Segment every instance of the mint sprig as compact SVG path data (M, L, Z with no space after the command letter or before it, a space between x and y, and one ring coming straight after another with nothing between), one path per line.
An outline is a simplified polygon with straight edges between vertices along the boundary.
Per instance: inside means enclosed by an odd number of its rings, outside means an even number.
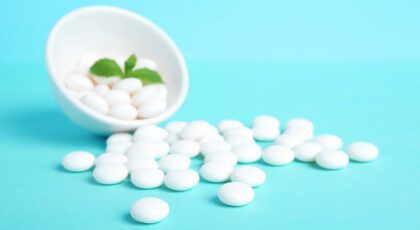
M132 54L127 59L124 64L124 69L123 71L115 60L107 58L100 59L94 63L90 69L91 73L97 76L104 77L110 77L131 78L136 78L142 81L144 85L151 84L157 84L164 83L159 73L153 70L146 68L134 69L137 62L137 58L136 55Z

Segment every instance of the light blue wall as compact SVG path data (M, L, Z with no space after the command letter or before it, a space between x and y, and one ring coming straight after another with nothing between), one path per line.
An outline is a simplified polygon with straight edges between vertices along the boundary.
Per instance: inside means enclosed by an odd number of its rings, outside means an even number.
M420 60L420 0L360 0L348 1L326 0L312 1L308 0L286 1L262 0L256 1L240 0L226 1L216 0L203 2L191 0L173 1L152 0L148 1L132 1L42 0L32 1L17 0L9 1L1 0L0 13L0 63L42 63L44 59L44 45L48 32L53 25L63 14L82 6L99 4L120 6L137 12L153 20L167 31L175 40L188 60L248 60L252 61L301 60L317 61L392 60Z

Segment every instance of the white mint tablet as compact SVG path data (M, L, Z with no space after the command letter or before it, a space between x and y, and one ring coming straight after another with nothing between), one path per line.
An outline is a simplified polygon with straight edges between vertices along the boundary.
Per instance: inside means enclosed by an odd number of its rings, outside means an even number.
M261 141L271 141L275 139L276 137L280 135L280 131L279 127L270 125L255 125L257 126L253 126L252 131L253 129L253 134L255 139Z
M243 144L241 145L235 146L232 151L238 158L238 162L243 163L250 163L255 162L260 159L262 154L262 150L260 146L256 144Z
M331 150L325 150L321 152L316 156L315 160L318 165L323 168L328 169L332 169L332 170L336 169L340 169L345 167L348 165L349 159L348 155L342 151L338 150L333 150L329 149Z
M366 142L355 142L350 145L349 145L347 149L347 153L349 156L353 161L366 162L374 160L378 157L379 151L378 147L373 144Z
M256 143L254 139L250 137L238 136L233 136L233 137L226 139L227 144L228 143L233 147L238 146L236 145L247 144L254 144Z
M165 127L166 130L170 133L179 134L185 126L187 123L188 122L180 121L172 121L174 122L169 122Z
M170 148L169 144L163 141L151 140L145 139L143 140L139 140L134 143L133 144L127 151L126 153L127 157L136 157L134 156L142 157L146 157L159 158L168 154Z
M111 107L119 105L128 105L131 103L131 99L128 93L125 92L120 90L110 90L106 95L105 93L104 98L108 105Z
M230 152L213 152L208 154L207 154L204 159L205 164L206 163L210 162L214 162L226 164L232 167L233 167L237 164L238 160L237 156L234 154Z
M307 142L302 144L301 144L293 148L293 151L295 155L295 158L301 161L306 162L313 162L315 159L316 155L317 155L324 149L319 144L312 142Z
M241 137L248 137L253 138L253 131L250 129L246 127L240 126L242 127L233 127L226 130L225 130L223 134L226 139L230 139L231 138L240 136Z
M155 223L161 221L167 217L170 211L169 205L163 200L158 198L150 197L146 197L135 202L131 207L130 214L132 218L139 222L149 224Z
M313 141L314 142L321 145L324 149L339 149L343 146L343 142L341 138L335 135L331 135L327 134L325 135L321 135L314 138Z
M116 105L118 106L111 107L110 111L109 109L108 115L109 115L112 117L125 120L134 120L137 118L138 112L137 114L137 110L134 106L130 105Z
M158 69L156 62L151 59L147 58L139 58L137 61L135 69L139 69L146 68L155 71Z
M108 144L106 148L106 152L110 152L115 153L125 154L127 151L132 145L132 143L130 142L116 142Z
M314 134L312 130L310 130L298 127L293 127L285 130L283 134L285 134L295 136L299 138L308 141L306 140L311 140L314 136Z
M149 102L154 101L161 99L166 99L167 95L167 89L164 85L160 84L150 84L152 85L147 85L139 89L133 96L132 101L133 105L138 106Z
M228 119L220 121L217 125L218 130L222 133L231 128L236 127L240 127L244 126L240 121L231 119Z
M127 158L124 154L116 153L111 153L113 152L107 153L101 154L96 158L95 163L96 166L102 164L116 163L119 164L126 164L128 159Z
M129 172L131 173L138 170L143 169L158 169L158 163L154 158L146 157L133 157L129 158L126 164L126 166Z
M95 160L95 156L92 154L88 152L82 151L76 151L66 154L65 156L62 160L62 165L66 170L74 172L79 172L86 171L93 167Z
M181 154L170 154L161 158L159 162L159 168L165 172L167 172L175 170L188 169L191 163L191 161L189 157L185 155Z
M242 166L237 168L231 173L230 177L232 181L241 182L247 184L252 187L257 187L261 185L265 182L266 178L264 171L259 168L255 166Z
M91 92L87 92L87 93L83 95L80 99L80 102L85 105L89 108L99 113L104 114L108 113L109 109L109 107L106 102L103 98L96 94Z
M140 117L145 118L149 118L154 117L162 113L166 110L167 106L167 104L166 99L156 99L158 100L153 100L149 102L143 104L138 107L138 113Z
M106 144L109 145L115 143L131 143L132 139L132 135L129 133L115 133L111 135L107 138Z
M200 144L202 145L208 142L217 141L224 141L224 137L222 135L218 134L207 134L207 135L200 139Z
M131 95L138 91L142 86L142 82L138 79L134 78L125 78L127 79L123 79L115 83L112 88L116 90L120 90L125 92Z
M128 171L126 167L122 164L110 163L112 164L101 164L95 167L93 171L93 176L96 181L101 184L116 184L122 182L128 175Z
M92 77L94 81L98 84L104 84L109 86L110 85L114 84L119 81L120 81L120 77L117 76L113 77L105 77L93 75Z
M178 134L173 133L169 133L167 137L166 137L164 141L168 143L170 145L171 145L177 141L179 140L179 138Z
M94 86L91 80L85 76L81 75L73 74L66 78L65 83L66 87L71 90L81 92L79 91L84 91L91 90Z
M191 189L197 185L199 181L199 176L197 172L191 169L185 169L181 170L178 170L170 171L165 175L164 179L164 183L166 187L172 190L179 191L183 191Z
M92 90L92 92L93 92L97 94L102 97L103 96L110 91L110 90L109 86L108 86L104 84L98 84L100 85L96 85Z
M173 154L183 154L191 158L197 156L200 152L200 144L194 141L190 140L178 140L172 144L170 148L170 152Z
M133 185L134 185L139 188L145 189L149 189L156 188L162 185L163 184L164 172L159 169L148 168L144 168L132 172L130 175L130 179Z
M287 134L282 134L275 139L275 143L279 145L288 146L286 147L292 148L296 146L305 142L305 140L299 137L293 135Z
M169 132L164 129L155 125L145 125L143 126L138 128L134 133L133 138L135 141L138 140L146 140L144 139L153 140L164 140L168 134L168 133Z
M100 59L102 57L98 54L94 53L87 53L83 55L82 55L77 63L75 70L79 73L83 75L88 76L89 73L90 75L90 69L96 61Z
M210 126L207 122L203 121L195 121L191 122L186 125L185 126L179 134L182 139L193 140L197 141L204 137L208 132L210 128Z
M272 145L266 148L265 148L262 154L262 158L265 163L272 165L286 165L292 162L293 162L295 156L294 155L293 151L288 147L280 145Z
M204 164L203 164L200 169L200 174L203 179L210 182L223 182L229 179L231 173L233 169L232 166L224 163L218 162L208 162Z
M202 145L201 148L201 152L204 156L212 152L228 151L232 150L231 145L224 141L210 141L212 142L207 142Z
M255 117L252 123L254 127L255 126L261 126L259 125L268 126L272 126L278 128L280 127L280 122L276 117L269 115L262 115Z
M232 182L222 185L220 188L217 195L220 201L225 204L231 206L241 206L245 205L249 203L254 199L255 195L254 191L251 186L241 182Z
M310 121L306 119L302 118L296 118L289 120L286 124L286 129L297 128L313 131L314 129L314 124Z

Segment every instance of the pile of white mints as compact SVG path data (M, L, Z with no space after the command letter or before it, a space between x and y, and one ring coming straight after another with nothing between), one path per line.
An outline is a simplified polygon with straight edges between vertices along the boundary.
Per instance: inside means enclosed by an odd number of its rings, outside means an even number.
M280 166L289 164L296 160L304 162L316 162L321 168L330 169L341 169L347 166L350 158L354 161L365 162L374 160L378 155L378 149L375 145L365 142L355 142L348 146L346 152L340 150L343 146L343 142L340 137L333 135L321 135L314 137L314 124L308 120L300 118L293 119L287 122L283 133L280 133L280 123L278 119L272 116L262 115L256 117L252 123L252 128L247 127L237 120L224 120L218 123L216 127L204 121L182 122L171 122L164 128L153 125L149 125L138 128L133 134L127 133L115 133L108 137L106 151L95 158L93 154L81 151L71 152L64 157L62 164L67 170L79 172L88 170L94 166L93 177L99 184L116 184L122 182L129 176L131 183L141 189L150 189L165 185L169 190L182 191L192 189L198 184L200 177L204 180L217 183L225 183L220 187L217 196L221 202L229 206L242 206L251 202L255 198L254 188L262 185L266 179L264 171L256 166L247 164L261 160L270 165ZM158 198L148 197L138 201L131 207L131 215L135 220L145 223L153 223L163 220L169 213L169 205L164 201ZM191 160L194 156L204 160L199 172L190 168ZM255 141L273 141L275 143L263 149Z
M110 117L122 120L134 120L154 117L164 112L167 108L167 97L168 93L165 84L155 84L145 85L141 80L134 78L106 77L96 76L89 72L90 67L102 57L93 53L87 53L81 57L73 73L67 76L64 82L71 95L78 99L82 105L95 112L106 115ZM153 60L146 58L139 58L135 68L147 68L154 71L158 71L158 66ZM121 56L113 57L123 70L125 58Z

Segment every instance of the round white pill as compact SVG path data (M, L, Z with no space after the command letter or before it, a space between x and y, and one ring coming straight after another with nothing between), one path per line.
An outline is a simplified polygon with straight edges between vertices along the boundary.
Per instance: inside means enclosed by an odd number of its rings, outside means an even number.
M220 188L217 195L220 201L225 204L231 206L241 206L245 205L249 203L254 199L255 195L254 191L250 185L240 182L231 182L223 185Z
M123 79L115 83L112 88L116 90L120 90L125 92L131 95L138 91L142 86L142 82L138 79L134 78L125 78L127 79Z
M212 162L216 162L226 164L232 167L233 167L237 164L238 160L237 156L234 154L230 152L213 152L206 155L204 161L205 163Z
M254 144L256 143L254 139L250 137L237 136L233 136L233 137L227 139L226 142L228 143L233 147L238 146L236 145L247 144Z
M109 145L115 143L131 143L132 139L132 135L129 133L115 133L111 135L107 138L106 144Z
M120 90L111 90L103 96L108 105L111 107L119 105L128 105L131 103L131 99L128 93L125 92Z
M224 141L210 141L212 142L207 142L202 145L201 148L201 152L204 156L212 152L228 151L232 150L231 145Z
M116 184L122 182L128 175L128 171L126 167L122 164L111 163L109 164L101 164L95 167L93 171L93 177L98 183L103 184Z
M130 105L116 105L118 106L111 107L108 114L112 117L125 120L134 120L137 118L138 112L137 114L137 110L134 106Z
M158 115L162 113L166 110L167 106L167 104L166 99L156 99L158 100L153 100L149 102L143 104L138 107L138 113L140 117L145 118L150 118Z
M314 138L313 141L314 142L320 145L325 149L339 149L343 146L343 142L341 138L335 135L325 134L327 135L321 135Z
M332 170L339 169L346 167L348 165L349 159L348 155L342 151L338 150L334 150L328 149L330 150L325 150L321 152L316 156L315 160L318 165L323 168Z
M126 166L128 170L130 173L141 169L158 169L158 163L154 158L146 157L132 157L130 158L129 158L126 164Z
M231 119L228 119L220 121L217 125L218 130L222 133L231 128L236 127L240 127L244 126L240 121Z
M255 162L260 159L262 154L262 150L260 146L256 144L243 144L241 145L235 146L232 151L238 158L238 162L243 163L250 163Z
M222 135L218 134L209 134L205 135L202 139L201 137L200 142L201 145L209 142L216 141L224 141L224 137Z
M70 76L66 78L65 83L66 87L71 90L76 91L85 91L93 89L94 86L91 80L85 76L81 75L73 74L75 75L70 75Z
M132 218L139 222L150 224L155 223L161 221L167 217L170 211L169 205L163 200L158 198L150 197L146 197L135 202L131 207L130 214Z
M182 154L186 155L191 158L197 156L200 152L200 144L194 141L190 140L178 140L172 144L170 148L170 152L173 154Z
M246 127L241 126L239 127L233 127L226 130L225 130L223 134L226 139L230 139L231 138L240 136L241 137L246 137L253 138L253 131L250 129Z
M314 134L312 130L310 130L298 127L293 127L285 130L283 134L285 134L295 136L301 139L306 140L311 140L314 136Z
M310 121L306 119L302 118L296 118L289 120L286 124L286 129L297 128L313 131L314 129L314 124Z
M175 170L188 169L191 163L191 161L189 157L185 155L181 154L170 154L161 158L159 162L159 168L165 172L167 172Z
M168 154L170 148L169 144L163 141L151 140L146 139L142 140L139 140L132 144L132 146L128 149L126 153L127 157L136 157L134 156L144 157L159 158Z
M182 139L195 140L197 141L204 137L208 132L210 128L210 126L207 122L203 121L195 121L191 122L186 125L185 126L179 134Z
M301 144L293 148L293 151L295 155L295 158L301 161L306 162L313 162L315 159L316 155L317 155L324 149L319 144L312 142L307 142L302 144Z
M292 148L296 146L305 142L305 140L296 136L288 134L282 134L275 139L275 143L279 145L288 146L286 147Z
M125 154L127 151L132 145L132 143L130 142L116 142L108 144L106 148L106 152L110 152L117 153Z
M275 139L276 137L280 135L280 131L279 127L268 125L255 125L257 126L253 126L252 131L253 129L253 134L255 139L261 141L271 141Z
M347 149L347 153L349 156L351 160L361 162L366 162L374 160L378 157L379 153L379 151L378 147L373 144L366 142L355 142L351 144L350 144Z
M242 166L237 168L231 173L230 177L232 181L242 182L243 183L247 184L252 187L257 187L261 185L265 182L266 178L264 171L259 168L255 166Z
M254 127L255 126L259 126L261 125L264 126L272 126L278 128L280 127L280 122L276 117L269 115L262 115L255 117L252 123Z
M108 113L109 109L109 107L105 100L103 98L96 94L91 92L87 92L87 93L83 95L80 99L80 102L85 105L89 108L93 110L102 114L104 114Z
M144 139L151 140L164 140L168 134L168 133L169 132L164 129L155 125L144 125L146 126L139 127L134 133L133 138L135 141L140 140L146 140Z
M130 179L132 184L139 188L145 189L149 189L156 188L162 185L163 183L164 173L160 169L146 168L142 168L144 169L140 169L133 171L130 175Z
M152 60L148 58L139 58L137 61L135 70L136 69L140 69L145 68L156 71L158 68L158 66L155 61Z
M223 182L229 179L231 173L233 169L231 165L226 164L219 162L208 162L204 164L203 164L200 169L200 173L201 177L207 181L212 182Z
M180 121L172 121L174 122L169 122L165 127L165 128L169 133L178 134L180 133L187 123L188 122Z
M107 153L108 152L101 154L97 157L95 161L95 165L106 164L113 163L122 164L126 164L128 159L127 158L124 154L116 153L111 153L113 152Z
M104 84L109 86L110 85L114 84L119 81L120 81L120 77L114 76L116 77L105 77L93 75L92 77L94 81L98 84Z
M92 91L102 97L103 96L110 91L110 90L109 86L108 86L104 84L99 84L94 87Z
M62 165L66 170L74 172L79 172L86 171L93 167L95 160L95 156L92 154L88 152L82 151L76 151L66 154L65 156L62 160Z
M165 175L164 179L164 183L166 187L172 190L179 191L183 191L191 189L197 185L199 181L199 176L197 172L191 169L185 169L181 170L178 170L170 171Z
M154 101L161 99L166 99L167 95L167 88L162 84L150 84L152 85L147 85L139 89L133 96L132 101L133 105L138 106L149 102Z
M272 165L286 165L292 162L293 162L295 156L294 155L293 151L288 147L280 145L272 145L266 148L265 148L262 154L262 158L265 163Z

